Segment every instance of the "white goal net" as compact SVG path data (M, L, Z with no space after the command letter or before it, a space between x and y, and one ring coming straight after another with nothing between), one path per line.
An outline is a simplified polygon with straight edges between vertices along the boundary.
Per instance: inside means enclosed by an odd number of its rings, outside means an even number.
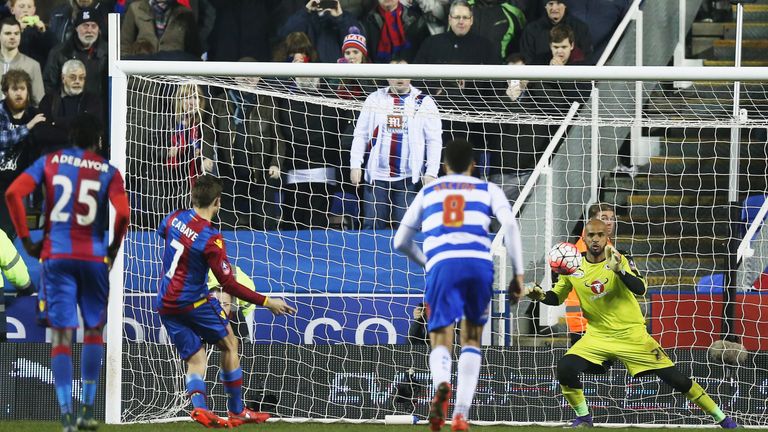
M685 374L696 378L725 411L747 425L768 425L768 288L758 281L768 261L766 230L752 237L753 255L736 265L735 252L765 195L768 95L762 82L741 85L742 118L732 119L733 82L700 82L680 91L669 82L643 81L639 95L634 81L598 82L594 93L592 82L497 80L413 80L412 85L430 96L410 105L393 92L379 94L395 100L393 109L365 100L369 94L388 85L385 79L242 78L209 76L136 75L129 77L127 98L126 177L133 212L131 229L125 242L121 422L147 421L186 416L190 408L183 377L183 366L151 306L160 278L162 244L155 231L160 220L174 208L189 206L189 187L203 171L220 176L225 192L218 220L231 261L252 278L260 292L281 296L298 308L297 316L273 318L265 309L243 310L239 327L246 403L284 418L382 420L387 413L426 416L431 395L426 344L416 331L425 282L424 271L391 248L396 217L422 183L404 179L405 201L380 181L368 182L372 171L421 170L413 156L426 150L403 139L430 120L440 125L439 140L468 139L476 148L477 175L498 183L519 208L527 282L551 281L544 258L548 244L576 240L590 204L600 201L615 207L614 241L618 249L630 254L650 287L641 302L650 330ZM470 420L497 422L568 422L573 416L555 380L555 364L569 346L574 328L562 308L536 307L526 300L513 307L505 306L505 262L503 254L496 260L497 278L491 320L483 336L484 362ZM584 375L585 393L596 422L632 424L711 424L709 417L655 377L632 378L618 362L604 374ZM356 186L350 168L355 152L355 132L362 109L387 121L364 138L363 179ZM207 379L213 410L226 411L218 370L219 354L211 349ZM708 348L725 334L730 338L725 352ZM553 158L536 166L550 144ZM565 118L574 101L581 104L567 123ZM386 146L387 153L371 151L376 146ZM389 205L372 206L371 198ZM552 141L560 128L563 139Z

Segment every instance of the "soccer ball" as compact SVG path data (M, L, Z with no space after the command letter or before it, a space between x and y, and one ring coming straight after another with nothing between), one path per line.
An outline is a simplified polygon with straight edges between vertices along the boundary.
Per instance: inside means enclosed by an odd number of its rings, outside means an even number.
M548 255L548 261L552 271L558 274L565 275L574 274L581 264L582 256L574 244L565 242L560 242L553 246Z

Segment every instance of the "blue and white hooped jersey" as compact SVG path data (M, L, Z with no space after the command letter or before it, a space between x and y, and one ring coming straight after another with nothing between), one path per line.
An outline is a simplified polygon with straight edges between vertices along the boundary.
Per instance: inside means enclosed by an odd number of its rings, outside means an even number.
M470 176L452 174L440 178L419 192L403 218L402 224L421 231L426 235L423 245L423 251L427 258L426 271L442 260L456 258L476 258L492 260L490 250L492 241L489 237L489 228L492 216L497 215L505 209L511 214L511 207L502 190L497 186Z

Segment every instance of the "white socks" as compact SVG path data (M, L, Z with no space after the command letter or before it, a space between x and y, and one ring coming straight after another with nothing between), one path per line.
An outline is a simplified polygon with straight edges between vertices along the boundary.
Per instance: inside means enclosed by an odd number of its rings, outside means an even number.
M433 389L436 391L440 383L445 382L451 383L451 377L452 359L451 354L447 347L440 345L441 346L434 347L430 353L429 360L429 364L433 382Z
M482 360L482 355L480 349L472 346L462 348L458 363L458 374L455 406L453 416L460 414L467 418L477 386Z

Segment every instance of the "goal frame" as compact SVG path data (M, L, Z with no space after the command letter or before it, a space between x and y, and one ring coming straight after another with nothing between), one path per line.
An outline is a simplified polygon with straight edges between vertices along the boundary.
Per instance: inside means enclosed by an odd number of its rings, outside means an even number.
M609 81L673 81L677 82L706 81L746 82L768 80L768 67L732 67L604 66L506 66L496 65L479 67L472 65L392 65L366 64L354 65L277 63L134 61L119 59L120 46L119 15L109 14L109 74L111 147L110 162L124 173L126 165L126 150L128 77L132 75L239 76L367 78L384 78L396 76L405 76L416 79L515 79ZM115 260L110 276L110 288L106 336L106 424L120 424L122 409L123 305L125 284L124 265L125 251L121 248ZM551 184L552 179L547 162L537 166L534 177L541 175ZM504 260L506 255L500 252L500 237L494 240L494 255ZM736 131L741 119L732 119Z

